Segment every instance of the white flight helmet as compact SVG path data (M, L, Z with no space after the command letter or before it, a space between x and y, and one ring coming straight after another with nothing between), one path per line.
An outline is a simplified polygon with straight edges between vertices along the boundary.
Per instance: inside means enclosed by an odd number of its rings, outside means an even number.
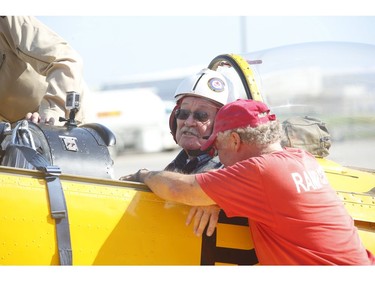
M228 83L225 77L220 73L211 69L205 68L196 74L189 77L185 79L181 82L177 88L174 96L177 103L182 97L189 96L193 96L205 98L212 101L219 103L220 105L224 105L228 102L229 92Z
M177 125L176 121L175 112L180 106L183 97L189 96L205 98L213 102L217 103L220 107L226 104L230 99L229 91L228 82L224 76L220 73L216 71L205 68L196 74L189 77L183 80L177 88L175 95L176 105L172 111L169 120L169 124L172 136L177 144L176 135Z

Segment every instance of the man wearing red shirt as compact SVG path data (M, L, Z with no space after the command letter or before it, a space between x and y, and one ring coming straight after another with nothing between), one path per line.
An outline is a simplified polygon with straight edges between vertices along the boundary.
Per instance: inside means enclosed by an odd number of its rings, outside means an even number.
M375 256L364 248L352 219L326 178L323 170L311 154L303 150L291 148L282 148L280 144L281 136L280 124L264 103L251 100L238 100L221 108L217 114L212 135L201 149L205 150L211 146L217 150L219 157L225 168L196 175L184 175L168 172L153 172L143 169L132 175L133 179L143 182L149 186L156 194L165 199L191 205L207 205L218 204L228 216L240 216L249 218L250 228L259 262L263 265L364 265L375 264Z

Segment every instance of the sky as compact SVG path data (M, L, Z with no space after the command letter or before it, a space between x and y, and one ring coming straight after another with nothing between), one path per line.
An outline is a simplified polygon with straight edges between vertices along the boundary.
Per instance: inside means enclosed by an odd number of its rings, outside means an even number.
M80 7L77 1L65 0L65 5L55 4L59 7L51 7L51 1L37 0L25 2L23 6L16 3L23 8L18 12L18 7L9 13L18 14L36 15L38 19L54 30L75 48L84 60L84 77L90 88L96 89L106 83L121 80L133 75L208 64L217 55L228 53L240 54L297 43L317 41L345 41L375 44L375 14L364 4L372 1L358 0L354 6L345 6L346 0L338 1L298 1L292 0L276 1L265 0L259 1L248 0L214 1L208 0L204 1L192 0L187 1L157 0L117 1L113 0L99 1L93 0ZM41 2L40 6L34 4Z
M188 67L194 65L205 65L218 55L226 53L234 53L238 54L276 47L289 44L316 41L346 41L375 44L375 16L201 16L184 16L180 17L172 16L37 16L40 20L63 37L80 53L84 61L84 76L86 81L91 88L97 88L102 84L135 74L167 70L173 68Z

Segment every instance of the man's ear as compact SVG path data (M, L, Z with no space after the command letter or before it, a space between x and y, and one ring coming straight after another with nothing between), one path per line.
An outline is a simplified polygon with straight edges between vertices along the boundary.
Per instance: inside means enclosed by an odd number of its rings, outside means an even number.
M231 132L230 136L231 144L231 148L233 148L233 150L238 151L240 147L241 143L241 139L238 133L234 132Z

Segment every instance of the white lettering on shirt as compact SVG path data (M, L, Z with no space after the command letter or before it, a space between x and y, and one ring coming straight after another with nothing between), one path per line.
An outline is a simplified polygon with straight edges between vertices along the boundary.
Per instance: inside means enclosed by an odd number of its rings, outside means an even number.
M301 194L301 191L308 192L312 190L316 190L321 188L328 183L326 176L322 167L320 167L316 170L311 170L301 172L303 173L295 172L291 173L291 176L295 184L297 192Z

